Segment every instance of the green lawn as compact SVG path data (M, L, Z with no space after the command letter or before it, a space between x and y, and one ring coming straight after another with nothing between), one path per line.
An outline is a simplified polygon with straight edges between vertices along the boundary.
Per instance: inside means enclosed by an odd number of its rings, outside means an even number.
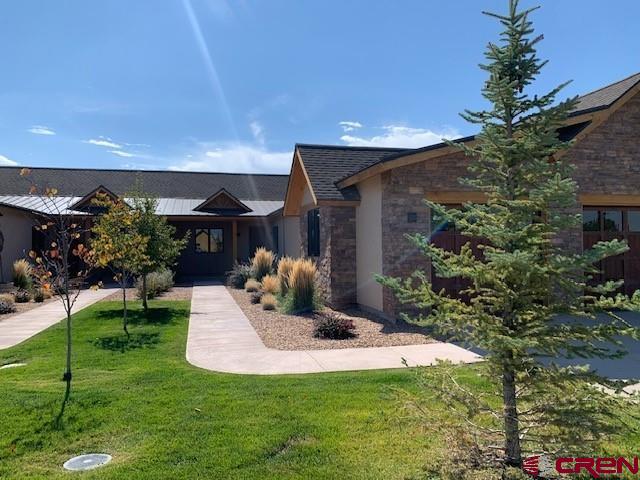
M108 302L88 308L74 317L74 386L63 430L57 431L50 425L58 410L63 391L64 329L60 323L18 347L0 352L0 365L13 360L27 362L27 367L0 370L0 478L69 478L60 465L72 455L91 451L111 453L114 459L110 465L86 474L81 478L236 478L240 479L293 478L411 478L423 464L430 440L417 427L393 414L398 405L389 398L388 385L411 388L412 378L410 371L390 371L266 377L217 374L190 366L184 358L188 311L188 302L152 302L153 313L146 321L135 304L131 338L138 348L122 351L120 304Z
M400 479L423 478L421 470L438 449L447 447L414 422L400 416L390 388L415 389L412 370L403 370L267 377L218 374L190 366L184 358L189 303L185 302L153 302L151 314L145 319L138 304L133 305L130 348L124 348L119 302L108 302L91 307L74 316L74 387L62 429L53 429L52 422L58 412L64 388L60 380L64 361L64 329L61 323L17 347L0 352L0 365L19 360L29 365L0 371L0 478L70 478L60 465L72 455L89 452L106 452L115 457L111 465L79 475L83 478L118 479L191 479L200 478L243 479L353 479ZM623 435L615 449L631 452L640 440L637 435ZM461 379L470 388L484 388L470 366ZM442 406L433 405L434 411L441 412Z

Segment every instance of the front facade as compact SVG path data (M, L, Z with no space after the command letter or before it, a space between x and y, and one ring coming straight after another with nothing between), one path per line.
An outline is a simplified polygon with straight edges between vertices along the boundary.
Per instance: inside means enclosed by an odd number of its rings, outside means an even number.
M243 175L165 172L134 172L90 170L33 169L35 173L64 195L78 199L102 186L120 196L130 191L137 176L147 190L159 198L158 214L165 215L181 234L190 231L190 243L178 261L177 274L186 277L221 275L230 268L234 260L246 261L261 244L282 255L310 257L316 261L326 301L337 308L355 304L394 318L400 309L392 294L375 281L376 274L406 277L419 267L430 274L432 268L405 235L423 233L440 246L455 249L470 240L457 233L454 227L443 227L424 204L425 197L443 204L458 205L468 201L483 201L482 196L461 187L458 179L467 175L468 160L456 147L440 144L418 149L373 148L311 145L296 145L290 175ZM578 106L558 135L575 143L565 155L576 166L575 177L579 186L579 203L574 210L584 216L583 231L567 232L562 241L579 250L605 238L626 238L631 250L602 264L603 279L624 279L627 293L640 288L640 73L619 82L580 97ZM10 280L10 264L31 248L33 223L39 212L26 184L20 184L17 168L0 168L0 229L4 234L2 269L5 281ZM461 287L456 281L431 278L436 286L454 293ZM474 142L473 136L458 141Z
M230 269L235 261L248 261L257 247L264 246L280 254L298 250L299 238L287 234L287 223L295 223L293 231L297 234L297 223L282 217L281 213L288 176L284 175L254 175L169 172L33 168L28 179L20 177L20 167L0 167L0 231L5 240L0 252L1 268L0 282L11 282L11 266L16 259L25 257L29 250L39 246L39 234L32 228L52 207L36 196L28 194L31 181L43 188L50 187L58 189L56 204L66 213L90 224L92 215L90 208L92 198L99 193L125 197L141 185L146 192L158 198L157 213L166 217L181 237L189 233L189 241L175 267L177 277L182 278L221 276Z
M375 282L374 275L380 274L407 278L417 267L432 275L430 265L405 236L417 233L426 234L435 244L454 250L473 239L464 238L451 227L443 228L424 203L426 198L442 204L459 205L468 201L482 202L484 197L462 187L457 179L467 175L468 158L457 149L445 143L419 149L403 150L297 145L283 215L297 218L301 225L301 254L316 257L329 302L337 304L355 303L395 318L400 308L392 293ZM631 248L626 254L605 261L601 267L603 279L624 279L626 292L631 293L640 287L640 73L581 97L577 107L559 133L561 138L575 142L566 155L576 168L574 176L579 186L579 203L574 210L584 216L583 231L567 232L562 240L577 250L590 246L601 238L625 238ZM320 218L320 234L312 238L320 247L309 248L304 233L308 228L310 211ZM432 276L434 286L454 293L461 288L456 279L443 280ZM472 136L459 142L474 142Z

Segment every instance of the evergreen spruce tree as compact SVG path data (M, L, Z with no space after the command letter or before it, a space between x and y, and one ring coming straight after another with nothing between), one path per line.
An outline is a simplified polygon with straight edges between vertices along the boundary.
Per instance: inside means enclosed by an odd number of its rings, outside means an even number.
M529 16L534 9L519 10L517 0L510 0L507 15L486 14L498 20L505 27L498 43L489 43L486 53L487 64L480 66L489 75L481 93L491 106L487 110L463 113L464 119L482 128L474 143L456 145L470 157L469 177L461 180L462 184L486 195L486 203L468 203L457 209L427 202L433 214L453 223L464 236L478 238L480 255L474 255L468 243L458 254L435 247L425 235L411 237L430 260L438 277L461 277L467 286L457 299L433 289L428 275L418 270L410 279L380 278L381 283L393 289L402 302L414 305L426 313L408 320L432 326L447 337L470 342L486 352L483 370L496 389L488 395L475 395L453 382L442 384L441 392L448 404L458 407L462 423L485 433L500 445L502 464L520 468L525 451L559 452L598 438L612 429L610 414L613 397L602 394L594 385L607 382L585 368L556 366L552 360L560 357L604 358L621 354L604 349L601 342L619 343L614 336L639 334L614 311L636 308L638 297L631 299L619 293L620 281L593 285L601 260L624 253L628 248L624 241L613 240L596 244L593 248L580 252L571 249L563 239L568 233L581 228L581 216L577 210L577 184L572 178L572 168L562 154L572 144L560 140L557 133L577 100L555 101L564 84L543 95L531 95L533 84L546 62L539 59L535 50L542 37L534 35ZM559 321L557 315L566 313L581 321ZM597 312L608 313L607 321L594 321ZM475 423L474 417L487 413L486 421Z

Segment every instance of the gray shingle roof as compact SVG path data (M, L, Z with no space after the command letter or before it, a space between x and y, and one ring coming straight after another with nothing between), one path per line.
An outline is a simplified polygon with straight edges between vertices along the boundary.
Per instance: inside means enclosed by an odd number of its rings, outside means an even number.
M30 177L41 187L49 186L56 188L61 196L83 196L101 185L118 195L129 193L135 186L137 178L141 179L144 190L158 197L171 198L198 198L205 199L223 187L241 200L266 200L283 201L287 187L288 175L237 174L158 171L107 170L89 169L32 168ZM28 180L19 176L20 167L0 167L0 195L24 195L28 193L30 184Z
M570 114L573 116L607 108L613 104L617 100L640 81L640 72L629 77L581 96L578 99L578 103L575 110Z
M299 144L296 147L301 157L316 196L317 200L358 200L359 196L356 188L352 187L340 190L336 185L337 182L381 161L387 155L406 151L409 149L393 148L382 148L335 146Z

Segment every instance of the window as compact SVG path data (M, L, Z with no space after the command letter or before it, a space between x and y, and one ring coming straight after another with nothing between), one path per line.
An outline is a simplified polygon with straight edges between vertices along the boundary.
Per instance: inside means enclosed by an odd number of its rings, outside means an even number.
M622 232L622 210L607 210L603 212L603 230L609 232Z
M588 232L600 232L599 212L596 210L585 210L583 213L583 231Z
M279 247L278 249L279 243L279 229L277 225L273 225L275 226L272 226L272 250L275 254L279 253Z
M629 210L627 219L629 232L640 232L640 210Z
M222 253L224 249L224 238L223 229L217 228L212 229L195 229L194 240L195 238L195 251L198 253Z
M307 212L308 234L307 242L308 244L308 256L320 256L320 216L319 209L314 209Z

